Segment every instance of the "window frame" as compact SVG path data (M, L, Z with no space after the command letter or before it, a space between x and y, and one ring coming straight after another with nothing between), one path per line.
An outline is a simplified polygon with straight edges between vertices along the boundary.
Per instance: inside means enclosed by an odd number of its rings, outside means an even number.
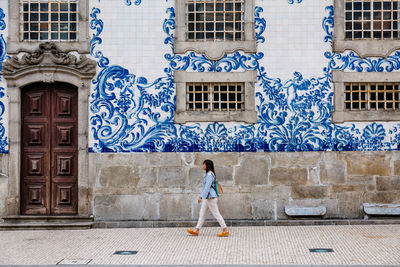
M21 23L23 23L21 8L22 2L21 0L15 0L11 1L8 1L9 15L7 50L7 54L16 54L20 52L32 51L36 49L40 43L46 42L45 41L35 40L23 40L21 32ZM89 0L77 0L78 8L78 25L77 40L75 41L52 40L51 42L55 42L60 49L60 50L68 52L72 51L76 51L81 54L86 54L90 53L89 22Z
M24 41L31 41L52 42L67 41L72 42L77 41L79 29L78 25L79 19L79 9L78 11L79 4L77 0L63 0L69 5L68 10L64 11L60 10L52 11L52 6L54 3L58 4L63 1L50 2L42 0L43 2L39 0L32 2L32 0L20 0L22 5L37 4L38 8L37 12L35 12L38 16L37 21L33 21L29 19L26 22L25 18L25 14L31 14L30 6L26 12L24 7L21 7L21 11L22 17L20 17L20 39ZM45 12L41 10L39 11L39 6L42 4L48 4L48 8ZM61 31L61 25L66 23L68 27L67 31ZM31 33L37 33L37 39L31 39ZM32 30L31 28L33 24L37 24L37 31ZM61 14L67 14L67 20L62 20ZM40 26L48 24L47 30L42 30ZM47 34L47 39L41 39L41 33ZM70 11L71 4L75 4L76 10ZM52 30L52 26L56 24L58 29L56 31ZM52 35L57 32L57 39L52 39ZM61 35L64 33L67 37L67 39L61 39ZM47 15L47 20L43 20L42 15L43 14ZM75 20L71 20L71 16L75 13ZM75 24L75 30L71 30L71 26ZM75 38L71 40L71 34L75 34ZM29 29L25 31L25 24L27 24ZM56 15L57 20L53 20L53 15ZM25 34L27 34L29 38L25 38Z
M175 0L176 18L175 32L174 49L175 54L183 54L189 51L194 51L201 54L205 54L208 59L215 60L221 59L225 54L234 52L238 50L242 50L246 53L253 53L257 52L254 20L254 0L244 0L244 20L243 24L244 30L244 37L242 41L190 41L186 40L186 0Z
M334 0L334 21L333 44L333 52L337 53L341 53L347 50L351 50L357 53L361 57L386 57L396 50L400 49L400 40L345 40L345 0Z
M199 83L194 83L186 82L186 99L187 103L186 110L189 111L205 111L209 112L214 110L219 112L224 111L243 111L245 106L245 97L244 99L245 86L243 82L238 82L209 83L205 82ZM235 100L231 100L230 98L233 93ZM224 92L221 88L226 85L226 89ZM196 87L197 89L200 85L201 91L197 91ZM201 108L197 108L197 104L201 104ZM226 108L221 107L226 103ZM206 95L208 99L204 99L204 95ZM195 99L200 96L201 100ZM230 90L234 86L234 91ZM226 100L221 100L225 97L226 95ZM236 106L231 109L231 105ZM241 106L238 109L238 103ZM192 86L192 90L188 89ZM190 105L193 105L191 110ZM207 87L206 91L203 90ZM238 100L239 96L241 100ZM215 106L219 106L216 109ZM214 88L217 87L217 90ZM240 91L237 89L240 88Z
M254 69L242 72L226 73L216 73L218 72L208 73L191 72L181 71L175 71L174 76L176 87L176 109L174 119L175 124L181 124L189 122L243 122L253 124L257 123L257 113L255 110L255 86L257 79L257 73ZM187 92L187 83L244 83L244 101L245 109L236 111L188 111L187 108L186 98Z
M400 110L347 110L345 107L345 83L385 83L383 82L393 83L400 82L400 72L347 72L335 70L332 73L332 80L334 88L334 110L332 113L332 123L355 122L389 121L400 121Z

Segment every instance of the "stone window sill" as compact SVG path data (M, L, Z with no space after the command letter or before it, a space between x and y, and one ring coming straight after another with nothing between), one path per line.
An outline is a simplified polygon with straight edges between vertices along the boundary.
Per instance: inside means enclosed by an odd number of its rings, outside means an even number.
M210 112L188 111L180 112L175 113L175 123L180 124L191 122L229 122L233 121L238 122L250 123L254 124L257 123L257 112L253 111L242 111Z

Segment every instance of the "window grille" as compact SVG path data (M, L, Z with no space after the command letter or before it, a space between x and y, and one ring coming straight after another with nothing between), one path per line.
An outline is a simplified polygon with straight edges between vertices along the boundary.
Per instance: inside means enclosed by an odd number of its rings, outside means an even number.
M21 0L21 12L22 16L21 30L22 40L35 41L44 41L48 40L65 41L73 41L77 40L78 22L78 5L77 0Z
M186 24L187 28L186 35L187 40L200 41L216 41L214 40L239 41L244 39L244 28L243 24L244 18L244 0L186 0Z
M244 83L187 83L187 111L239 111L245 109L244 104Z
M400 15L399 17L400 0L345 0L345 38L349 40L369 39L386 40L395 40L399 39L399 23Z
M400 104L400 89L399 87L400 83L345 83L345 106L347 110L399 110Z

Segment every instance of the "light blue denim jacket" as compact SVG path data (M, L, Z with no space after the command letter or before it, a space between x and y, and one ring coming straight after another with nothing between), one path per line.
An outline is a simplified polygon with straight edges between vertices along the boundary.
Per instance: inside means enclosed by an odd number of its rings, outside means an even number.
M218 197L214 187L214 183L215 177L214 173L211 171L210 171L206 173L203 180L202 190L200 195L202 199L212 198L216 198Z

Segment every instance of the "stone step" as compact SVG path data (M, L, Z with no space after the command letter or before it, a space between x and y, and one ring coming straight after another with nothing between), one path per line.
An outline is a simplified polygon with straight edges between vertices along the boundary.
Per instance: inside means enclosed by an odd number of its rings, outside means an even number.
M75 215L55 216L44 216L40 215L36 216L30 215L11 215L3 218L3 222L0 226L0 230L49 230L88 229L92 228L93 222L93 216L79 216Z
M40 215L36 216L32 215L12 215L10 216L3 217L3 219L5 224L32 224L55 223L62 223L66 224L73 223L86 223L93 222L93 216L80 216L76 215L54 216L44 216Z
M93 224L92 222L81 222L61 223L47 222L45 223L4 223L0 224L0 231L21 230L80 230L91 229Z

